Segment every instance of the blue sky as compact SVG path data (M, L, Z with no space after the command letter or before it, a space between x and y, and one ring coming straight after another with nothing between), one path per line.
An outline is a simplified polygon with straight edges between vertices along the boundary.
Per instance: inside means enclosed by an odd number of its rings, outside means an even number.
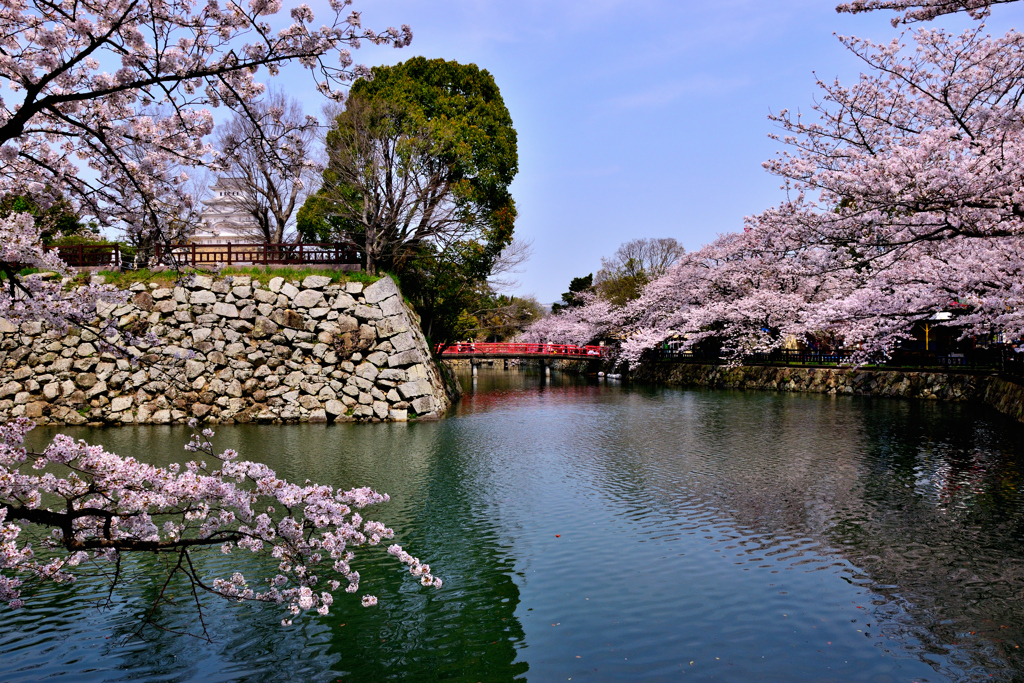
M355 52L356 60L369 65L395 63L416 55L474 63L494 74L519 135L520 172L512 188L519 212L516 235L533 241L533 255L518 278L517 294L532 294L546 304L558 299L572 277L594 272L621 242L637 237L672 237L694 250L720 233L741 229L743 218L780 201L779 181L760 167L780 146L766 136L775 130L766 115L784 108L808 110L816 94L813 72L826 79L854 80L861 69L859 61L844 50L832 33L889 41L901 32L890 25L891 14L838 15L833 0L546 0L356 0L367 27L410 24L416 36L408 49L364 48ZM281 82L315 114L320 101L305 77L287 71ZM994 33L1023 23L1024 11L1013 4L997 8L988 24ZM946 20L937 25L959 29L965 20ZM311 3L322 14L327 2Z

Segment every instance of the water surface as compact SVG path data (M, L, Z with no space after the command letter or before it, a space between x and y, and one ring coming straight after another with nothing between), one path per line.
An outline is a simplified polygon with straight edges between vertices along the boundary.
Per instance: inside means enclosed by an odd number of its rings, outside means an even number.
M1024 521L1021 489L1024 428L985 407L927 402L755 392L681 391L485 370L452 419L424 424L241 426L219 427L215 444L269 464L285 477L342 486L371 485L393 497L372 516L396 527L400 542L446 580L441 591L423 589L384 556L362 565L363 590L380 597L380 606L365 610L343 595L327 618L304 618L283 629L279 608L206 601L213 642L150 628L130 640L154 596L152 555L131 563L138 578L108 602L101 581L39 588L22 611L6 612L0 628L3 681L213 681L536 680L906 681L1017 680L1024 667ZM65 432L157 463L184 459L185 428L152 426ZM209 553L200 558L211 574L269 571L250 558ZM195 611L185 594L159 614L163 625L196 632ZM55 432L39 429L32 435L38 445Z

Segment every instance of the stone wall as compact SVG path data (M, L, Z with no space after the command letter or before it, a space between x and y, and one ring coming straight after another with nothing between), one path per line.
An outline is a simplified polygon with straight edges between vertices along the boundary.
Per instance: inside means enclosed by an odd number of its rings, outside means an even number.
M1020 421L1024 421L1024 388L992 375L980 374L838 368L808 368L777 366L744 366L736 367L675 363L647 363L631 373L630 377L633 381L666 383L670 385L856 395L959 401L978 401L986 403Z
M99 315L116 317L119 330L130 330L137 336L154 333L159 344L138 343L126 349L131 359L105 350L96 335L84 328L62 336L35 322L15 326L0 318L0 420L26 415L40 423L77 424L182 423L192 416L212 423L254 422L398 421L438 418L452 406L455 390L434 363L416 317L405 304L394 282L386 277L364 288L362 283L332 284L329 277L312 275L299 282L276 277L264 283L249 277L215 278L199 274L174 288L138 283L131 286L127 304L100 304Z

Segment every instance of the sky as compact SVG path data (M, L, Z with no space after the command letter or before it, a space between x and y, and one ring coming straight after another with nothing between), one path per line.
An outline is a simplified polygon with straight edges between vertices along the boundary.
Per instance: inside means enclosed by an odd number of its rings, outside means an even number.
M755 214L781 201L780 181L761 167L782 145L767 136L779 130L766 117L782 109L809 112L817 93L814 77L852 82L862 70L862 63L839 43L834 34L890 41L904 30L891 27L889 12L854 16L835 13L836 0L415 0L355 0L366 27L377 29L409 23L415 35L411 45L403 49L364 47L353 56L365 65L393 64L418 55L475 64L493 74L518 132L519 172L511 188L519 213L515 235L532 243L532 256L518 275L513 294L536 296L543 304L558 300L572 278L596 271L621 243L639 237L673 237L692 251L721 234L742 229L744 216ZM295 69L274 80L316 114L322 98L313 90L311 78ZM1015 3L997 7L987 24L994 34L1024 24L1024 10ZM959 31L970 21L946 18L931 25ZM324 19L330 10L325 0L306 1Z

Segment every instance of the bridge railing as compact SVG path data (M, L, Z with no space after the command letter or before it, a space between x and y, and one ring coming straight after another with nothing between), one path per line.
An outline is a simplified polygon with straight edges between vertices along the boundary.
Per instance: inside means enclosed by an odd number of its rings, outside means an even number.
M444 357L473 356L485 355L526 357L533 356L562 356L567 358L598 359L610 357L611 348L603 346L585 346L554 344L512 343L485 343L459 342L442 349L440 344L435 351Z

